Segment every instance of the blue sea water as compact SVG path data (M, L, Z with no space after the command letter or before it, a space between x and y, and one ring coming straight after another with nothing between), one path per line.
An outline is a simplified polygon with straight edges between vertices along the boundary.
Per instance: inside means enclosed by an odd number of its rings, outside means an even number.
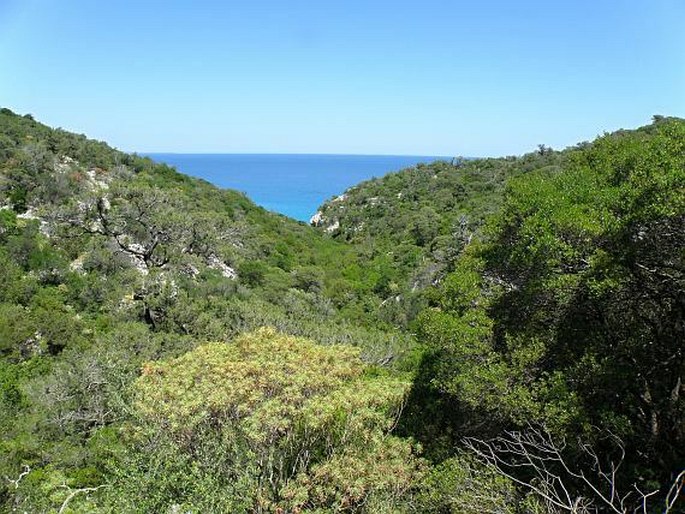
M156 161L173 166L182 173L204 179L219 187L235 189L244 192L256 203L268 209L302 221L308 221L325 200L341 194L348 188L362 181L421 163L427 163L444 158L431 156L346 155L314 154L191 154L151 153L146 155Z

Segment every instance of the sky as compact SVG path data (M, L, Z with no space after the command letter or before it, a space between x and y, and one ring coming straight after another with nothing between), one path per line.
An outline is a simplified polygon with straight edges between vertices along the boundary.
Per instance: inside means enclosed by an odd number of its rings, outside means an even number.
M29 113L44 123L104 140L122 150L142 152L310 153L491 156L521 154L543 144L560 149L619 128L631 128L648 123L654 114L685 116L685 0L559 0L401 1L348 0L154 1L0 0L0 105L22 114Z

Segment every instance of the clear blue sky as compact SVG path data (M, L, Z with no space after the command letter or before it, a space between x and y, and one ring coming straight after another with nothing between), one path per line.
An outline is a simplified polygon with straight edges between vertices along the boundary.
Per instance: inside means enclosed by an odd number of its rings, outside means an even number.
M38 120L104 140L126 151L209 152L282 152L444 155L495 155L523 153L542 143L558 148L591 138L604 131L647 124L653 114L685 116L685 0L376 1L372 0L133 1L0 0L0 104L21 113L31 112Z

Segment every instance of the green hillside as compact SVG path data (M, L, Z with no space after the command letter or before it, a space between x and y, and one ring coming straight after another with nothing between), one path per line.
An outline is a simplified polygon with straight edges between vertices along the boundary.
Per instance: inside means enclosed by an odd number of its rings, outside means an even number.
M180 174L165 165L114 150L103 143L47 126L4 109L0 114L0 261L3 271L0 288L0 401L2 430L0 476L20 476L24 468L32 470L16 491L4 481L0 496L5 505L37 511L49 510L67 498L71 490L112 479L118 471L108 466L122 441L122 429L136 417L131 411L133 381L146 361L174 358L207 342L229 342L236 336L268 325L283 334L301 335L323 345L347 344L358 348L365 365L394 365L413 345L411 337L378 322L374 312L380 301L373 292L376 273L352 247L326 239L308 226L261 209L244 196Z
M683 512L685 421L685 120L657 117L648 127L613 133L562 151L540 150L520 157L452 161L423 165L360 184L322 206L314 227L263 210L243 195L179 174L175 169L1 109L0 124L0 510L9 512L110 513L124 512L431 513Z
M306 225L266 211L236 191L219 189L206 182L183 175L166 165L111 149L105 144L44 125L6 110L0 114L0 136L3 145L0 166L0 201L5 206L4 215L18 237L29 234L54 263L18 262L26 272L46 273L30 266L55 265L56 285L68 276L74 283L68 294L76 298L85 295L78 289L85 288L92 297L80 298L79 306L94 316L123 312L122 298L131 298L126 316L143 313L143 320L153 329L222 339L243 330L266 325L315 338L323 343L354 340L357 345L368 336L370 349L381 336L372 328L366 336L350 326L378 324L370 314L374 308L375 270L348 245L338 244L318 235Z
M544 169L551 173L559 170L566 160L569 151L557 152L541 145L537 152L515 157L442 161L429 164L423 164L358 184L323 205L311 223L333 240L350 242L375 261L383 263L387 272L381 292L386 297L382 317L404 328L426 304L421 294L426 288L439 282L454 266L464 248L472 241L480 238L485 219L497 211L502 201L504 191L509 180L535 170Z

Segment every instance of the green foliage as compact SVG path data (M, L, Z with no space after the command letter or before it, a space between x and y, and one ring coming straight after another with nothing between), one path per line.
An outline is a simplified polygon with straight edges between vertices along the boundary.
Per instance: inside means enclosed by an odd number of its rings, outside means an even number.
M131 469L108 464L121 461L122 426L132 420L130 388L144 361L175 357L209 340L228 341L240 333L268 324L290 334L306 336L326 345L354 344L365 361L395 363L411 344L411 337L374 322L381 299L373 295L374 282L365 278L363 286L345 272L348 267L364 268L366 260L351 247L326 238L307 226L261 210L240 193L221 190L144 158L119 152L102 143L42 125L31 118L0 112L0 216L0 350L2 425L5 430L0 438L1 476L18 477L26 466L31 467L18 489L2 489L0 504L32 511L58 509L71 490L105 486L73 497L68 509L92 511L100 500L129 512L138 506L121 504L107 484L119 477L132 476L144 463L131 456ZM200 510L233 511L247 493L237 491L230 501L217 492L229 487L206 472L203 487L216 487L217 500L197 504ZM177 462L170 463L160 449L159 464L181 483L192 459L179 449ZM209 430L206 441L219 453L223 447ZM163 475L147 472L162 488ZM144 510L158 510L138 497ZM177 443L169 439L167 448L173 453ZM159 493L166 502L176 493ZM25 370L42 369L38 376ZM95 476L85 470L99 468Z
M141 377L136 382L136 406L142 423L134 429L131 436L139 451L150 451L151 438L165 437L164 447L153 447L153 452L172 450L173 459L179 451L189 466L199 466L202 484L210 484L210 477L221 470L215 483L249 484L249 492L243 491L253 510L330 508L334 511L360 510L369 501L390 507L403 501L421 467L409 443L388 435L394 425L408 384L400 379L378 375L365 378L358 348L339 346L320 346L308 340L281 335L268 328L238 337L232 344L218 343L204 345L172 361L145 364ZM189 507L198 508L203 502L194 486L179 497L167 496L166 501L180 500ZM207 446L221 450L213 458L224 459L222 463L205 460ZM153 482L137 495L159 494L159 485Z
M255 261L254 262L248 261L243 263L239 269L241 280L249 286L256 287L264 285L267 267L263 263Z
M460 454L446 460L434 467L424 480L423 489L417 499L418 511L463 514L479 514L485 512L495 512L505 514L515 514L521 512L530 512L521 508L525 500L519 495L511 481L467 454Z
M473 420L484 419L478 430L495 434L503 427L524 427L532 421L567 439L596 437L596 426L621 438L626 447L628 465L622 468L626 481L665 482L683 459L685 411L681 392L685 369L682 299L685 294L682 242L685 238L685 124L680 120L669 120L649 129L604 136L591 145L571 152L564 170L550 175L545 169L511 181L501 212L489 224L487 243L472 245L437 291L430 294L434 307L422 315L418 323L420 338L428 347L421 384L416 385L417 400L432 398L437 404L469 412L470 423L457 416L437 421L451 424L455 438L473 434Z
M147 417L162 418L171 430L192 431L194 426L209 419L220 419L233 414L240 419L253 416L260 417L259 408L269 400L275 418L283 417L290 409L297 407L311 395L322 394L357 376L361 371L361 361L357 360L358 351L351 347L319 346L291 337L279 336L267 329L240 337L232 344L218 343L202 346L169 363L146 365L136 386L139 391L139 410ZM255 439L267 438L272 429L267 426L255 426Z
M572 466L592 472L597 463L606 467L616 454L599 434L610 432L622 440L627 454L619 479L646 489L666 483L684 459L683 278L685 131L683 120L661 117L637 131L621 131L558 153L544 146L523 157L463 160L422 165L360 184L322 206L319 230L260 209L243 195L179 174L172 168L1 109L0 114L0 472L0 510L35 512L414 512L463 512L542 513L543 503L461 449L464 436L493 437L534 424L567 443L562 454ZM598 460L591 466L578 439L598 448ZM586 486L572 480L574 495ZM522 468L516 478L531 479Z
M541 168L551 173L566 161L567 153L550 151L541 154L536 152L517 158L454 160L450 162L423 164L362 183L347 190L344 195L328 201L320 209L316 226L334 239L352 242L365 254L370 266L368 273L380 272L378 276L369 278L371 291L385 300L379 312L382 318L397 326L407 328L426 303L420 294L452 270L469 241L481 238L485 219L499 209L506 184L513 178Z

